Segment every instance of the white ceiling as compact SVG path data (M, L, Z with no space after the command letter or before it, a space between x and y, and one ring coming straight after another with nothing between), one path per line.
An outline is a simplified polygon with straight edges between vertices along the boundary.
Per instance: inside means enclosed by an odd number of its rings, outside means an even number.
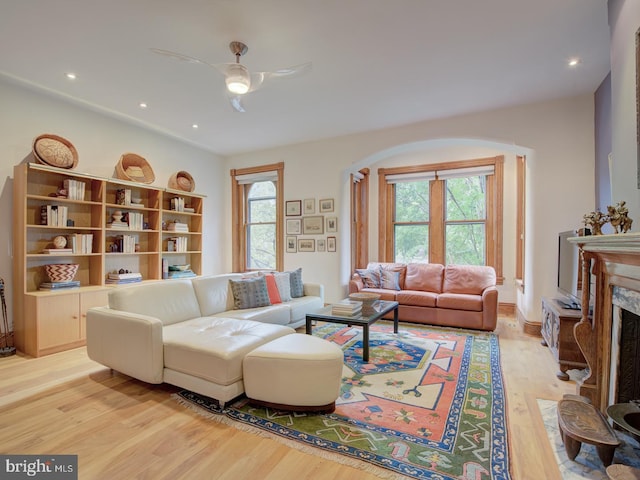
M223 155L231 154L567 96L593 93L609 71L609 32L605 0L117 0L0 0L0 73L9 80L24 83L192 143ZM244 97L245 114L233 111L226 96L223 77L218 71L201 64L182 62L150 52L150 47L175 51L216 64L235 61L227 45L234 40L245 42L250 49L241 61L251 71L269 71L311 61L313 70L301 76L276 81ZM575 55L582 59L578 68L569 68L566 61ZM64 73L75 72L79 78L70 82ZM139 102L147 102L148 108L140 109Z

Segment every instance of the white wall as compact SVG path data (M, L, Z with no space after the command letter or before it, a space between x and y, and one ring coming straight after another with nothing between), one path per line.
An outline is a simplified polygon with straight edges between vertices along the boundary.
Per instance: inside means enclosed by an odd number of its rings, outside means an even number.
M614 203L624 200L629 208L629 215L635 222L631 229L637 231L640 227L640 192L637 181L638 175L638 148L636 106L636 32L640 26L640 0L609 0L609 21L611 32L611 55L612 125L612 199Z
M226 265L224 252L228 250L225 244L223 217L220 213L228 197L223 197L222 183L228 183L229 174L220 158L209 152L204 151L167 137L42 93L0 81L0 172L1 177L0 201L3 207L0 211L0 267L0 277L4 279L10 320L12 309L12 188L13 166L24 161L34 161L31 152L34 138L43 133L57 134L71 141L79 153L79 162L75 171L93 174L105 177L115 177L114 169L121 155L126 152L138 153L149 161L156 178L153 186L166 187L171 174L180 170L186 170L196 179L196 193L207 195L204 205L203 240L203 273L221 273Z
M515 302L529 321L540 321L540 297L556 293L557 233L580 227L582 218L594 206L594 158L593 97L588 95L432 121L233 156L228 159L228 168L236 168L285 161L285 200L334 197L340 221L339 250L336 254L322 253L298 253L285 255L285 269L302 266L304 279L325 284L327 301L334 301L344 296L349 276L349 261L346 220L349 215L347 173L366 166L372 167L370 259L377 260L377 168L395 165L440 161L447 159L474 158L499 154L505 154L509 182L505 189L505 256L505 284L501 289L500 301ZM517 296L513 284L515 246L514 219L514 160L517 153L528 157L527 188L526 269L524 294Z

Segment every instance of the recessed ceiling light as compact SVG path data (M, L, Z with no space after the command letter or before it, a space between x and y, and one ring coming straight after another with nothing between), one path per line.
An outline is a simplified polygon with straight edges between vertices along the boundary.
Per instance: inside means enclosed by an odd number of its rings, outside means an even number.
M139 104L140 108L147 108L148 105L146 103L142 102L140 103Z
M199 128L198 124L192 124L192 128L194 129L198 129Z
M75 80L77 77L75 73L69 72L65 74L66 77L71 80Z
M573 67L575 67L579 65L580 63L580 59L576 57L568 60L568 66Z

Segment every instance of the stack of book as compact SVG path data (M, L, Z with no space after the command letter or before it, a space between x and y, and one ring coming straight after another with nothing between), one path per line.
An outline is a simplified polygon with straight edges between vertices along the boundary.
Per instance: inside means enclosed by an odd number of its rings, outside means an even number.
M178 211L181 212L185 211L185 202L184 198L179 197L175 197L170 199L170 209L174 211Z
M345 316L352 316L360 314L362 311L362 302L358 302L349 300L344 300L340 302L332 305L332 315Z
M128 212L127 216L128 218L128 225L129 229L134 230L143 230L143 214L136 212Z
M126 284L140 282L142 281L142 277L141 273L109 273L106 280L106 284Z
M42 290L60 290L72 288L76 288L80 287L80 281L72 280L73 281L59 282L44 282L40 284L39 289Z
M177 278L185 278L194 277L197 275L190 269L186 269L181 265L168 265L168 272L167 277L172 279Z
M72 249L73 248L45 248L47 249L43 249L42 253L53 255L67 255L73 253L74 253Z
M93 234L72 234L67 236L67 245L70 246L73 253L87 254L92 252L93 238Z
M176 222L172 222L167 224L167 231L184 232L189 232L188 224L184 223Z

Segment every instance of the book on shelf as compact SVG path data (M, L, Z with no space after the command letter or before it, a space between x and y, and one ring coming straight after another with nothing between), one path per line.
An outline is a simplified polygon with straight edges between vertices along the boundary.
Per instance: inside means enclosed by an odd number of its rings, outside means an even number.
M137 278L115 279L111 278L107 278L105 283L109 285L115 285L115 284L119 285L126 284L137 283L142 281L142 277L141 276Z
M188 239L185 237L171 237L167 239L167 252L179 252L183 253L188 251Z
M132 196L131 195L131 189L117 189L116 192L116 204L126 206L130 206L132 202L131 201Z
M187 213L195 213L195 208L191 207L184 207L183 211Z
M138 272L131 272L127 273L109 273L107 276L108 279L115 280L123 280L140 279L142 278L142 274Z
M138 212L127 212L127 222L129 229L134 230L143 230L143 214Z
M76 280L71 281L61 282L42 282L39 287L40 290L57 290L71 288L76 288L80 287L80 281Z
M119 221L117 222L115 221L107 224L107 228L118 229L123 229L128 230L130 225L126 222Z
M169 269L167 278L187 278L194 277L197 275L191 270L186 270L174 271L170 269Z
M85 192L85 182L77 180L69 179L65 179L63 182L63 187L67 194L67 198L73 200L84 200Z
M74 253L83 254L89 254L93 252L93 234L72 234L67 236L67 246L68 244Z
M189 232L189 229L188 224L179 222L171 222L167 224L167 231L184 232Z
M179 197L175 197L170 199L170 210L182 212L185 211L185 203L184 198Z
M67 227L68 206L54 205L47 204L49 205L41 205L41 225L60 227Z
M43 249L42 253L53 255L61 255L74 253L72 248L45 248L47 249Z

